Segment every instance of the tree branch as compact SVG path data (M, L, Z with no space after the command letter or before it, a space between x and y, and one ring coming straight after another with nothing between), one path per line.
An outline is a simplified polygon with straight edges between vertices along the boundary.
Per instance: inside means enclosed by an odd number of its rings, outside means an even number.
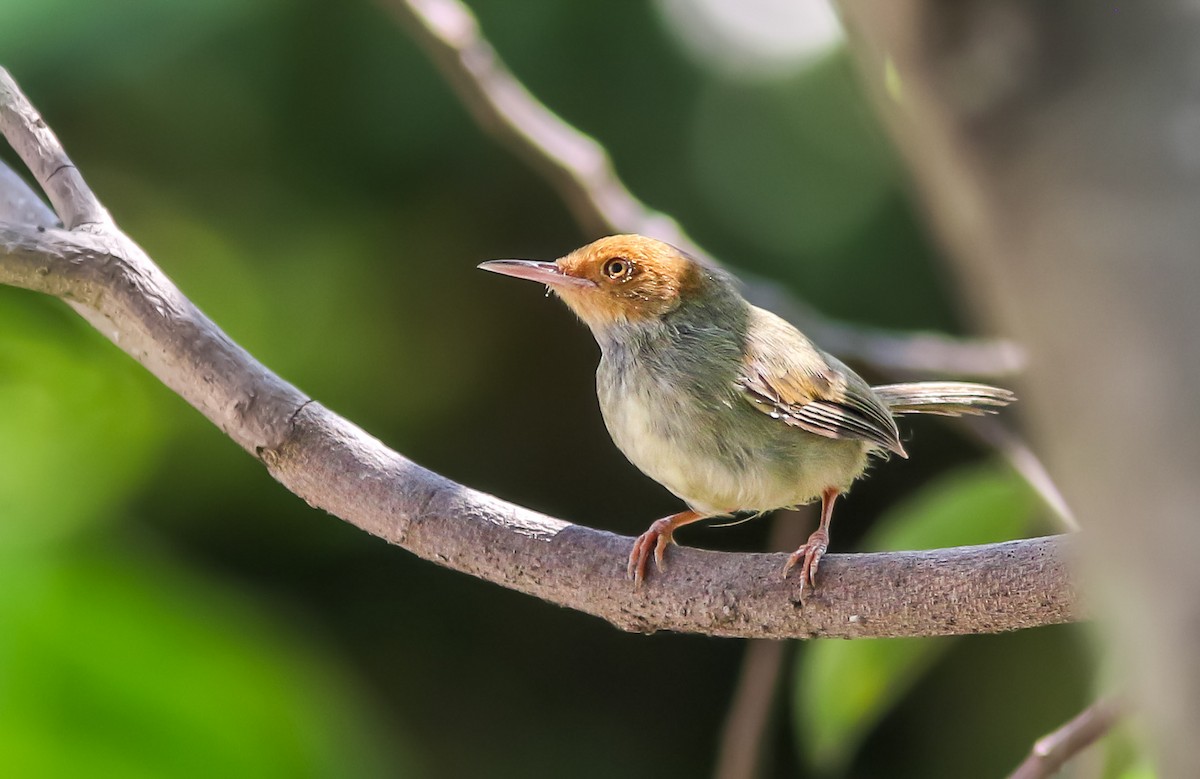
M603 146L563 120L534 97L505 66L482 33L472 12L458 0L379 0L425 49L479 125L529 164L555 187L585 232L593 236L614 233L640 233L667 241L711 262L716 261L686 234L677 221L639 201L620 180ZM823 347L843 357L864 362L881 370L997 377L1020 372L1025 362L1023 349L1006 340L961 339L933 332L905 333L847 323L831 319L772 282L739 270L748 298L790 320Z
M900 636L995 632L1079 619L1083 613L1068 570L1074 541L1062 536L972 547L886 554L828 555L822 562L822 586L799 608L796 583L779 577L785 555L720 553L683 548L673 549L670 569L636 593L623 572L632 539L556 520L465 487L420 467L309 398L264 367L206 318L110 219L6 71L0 70L0 129L45 189L58 186L55 202L70 230L11 224L0 225L0 282L63 297L111 339L264 464L277 480L306 501L427 560L602 618L628 631L668 630L760 638ZM16 176L0 176L1 203L27 203L32 196Z

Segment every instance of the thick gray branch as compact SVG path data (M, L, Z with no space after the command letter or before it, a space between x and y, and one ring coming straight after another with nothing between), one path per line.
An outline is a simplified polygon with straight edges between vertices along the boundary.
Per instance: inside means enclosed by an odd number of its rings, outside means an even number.
M426 559L600 617L630 631L672 630L741 637L908 636L1005 631L1081 618L1082 610L1068 571L1073 541L1063 536L921 552L827 556L823 562L821 587L800 607L796 602L796 582L780 578L784 555L721 553L682 548L672 550L671 569L636 593L624 575L631 539L546 517L454 483L415 464L306 396L258 363L193 306L140 249L112 224L90 224L86 232L0 224L0 281L70 299L115 342L261 461L283 485L310 503ZM30 130L42 126L28 104L0 108L0 129L24 160L67 159L52 134ZM4 176L0 186L10 190L0 203L26 201L19 178ZM24 100L6 72L0 70L0 94L9 100Z
M725 636L768 637L933 635L1008 630L1080 617L1067 566L1070 540L1056 537L933 551L829 556L823 561L821 585L801 609L796 602L798 585L779 576L787 555L721 553L680 547L672 549L670 569L636 594L624 573L632 539L552 519L448 481L413 464L318 405L310 403L297 416L295 433L286 445L264 457L272 473L293 492L372 533L428 559L556 603L600 616L629 631L675 630Z

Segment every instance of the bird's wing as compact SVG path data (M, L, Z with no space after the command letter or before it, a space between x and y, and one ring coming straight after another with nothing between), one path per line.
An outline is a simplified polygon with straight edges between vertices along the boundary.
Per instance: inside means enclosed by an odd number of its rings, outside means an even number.
M905 457L893 415L874 394L868 384L844 364L819 349L792 325L767 311L754 308L737 384L743 395L758 410L784 423L827 438L864 440Z

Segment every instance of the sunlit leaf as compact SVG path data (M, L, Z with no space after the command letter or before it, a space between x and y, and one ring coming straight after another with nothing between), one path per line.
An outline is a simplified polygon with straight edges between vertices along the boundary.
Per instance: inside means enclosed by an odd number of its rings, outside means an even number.
M816 767L833 771L847 764L861 740L954 641L952 637L907 639L831 640L813 642L799 655L795 678L797 736L807 760ZM919 549L985 543L1019 537L1036 509L1036 497L1018 476L1000 465L961 469L939 479L881 518L863 545L870 550Z
M1037 496L1020 476L1001 463L959 469L937 479L908 500L897 505L881 518L862 541L863 551L915 550L990 543L1018 538L1028 527L1038 505Z

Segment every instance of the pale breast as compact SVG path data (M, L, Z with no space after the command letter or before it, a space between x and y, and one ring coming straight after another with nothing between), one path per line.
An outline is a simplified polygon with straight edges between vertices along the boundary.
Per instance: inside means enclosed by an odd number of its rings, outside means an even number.
M789 427L754 410L734 390L674 383L641 368L616 371L602 363L598 376L598 394L606 425L616 445L635 466L701 513L722 514L738 511L762 511L810 502L831 485L844 489L865 467L867 446L858 441L832 441Z

